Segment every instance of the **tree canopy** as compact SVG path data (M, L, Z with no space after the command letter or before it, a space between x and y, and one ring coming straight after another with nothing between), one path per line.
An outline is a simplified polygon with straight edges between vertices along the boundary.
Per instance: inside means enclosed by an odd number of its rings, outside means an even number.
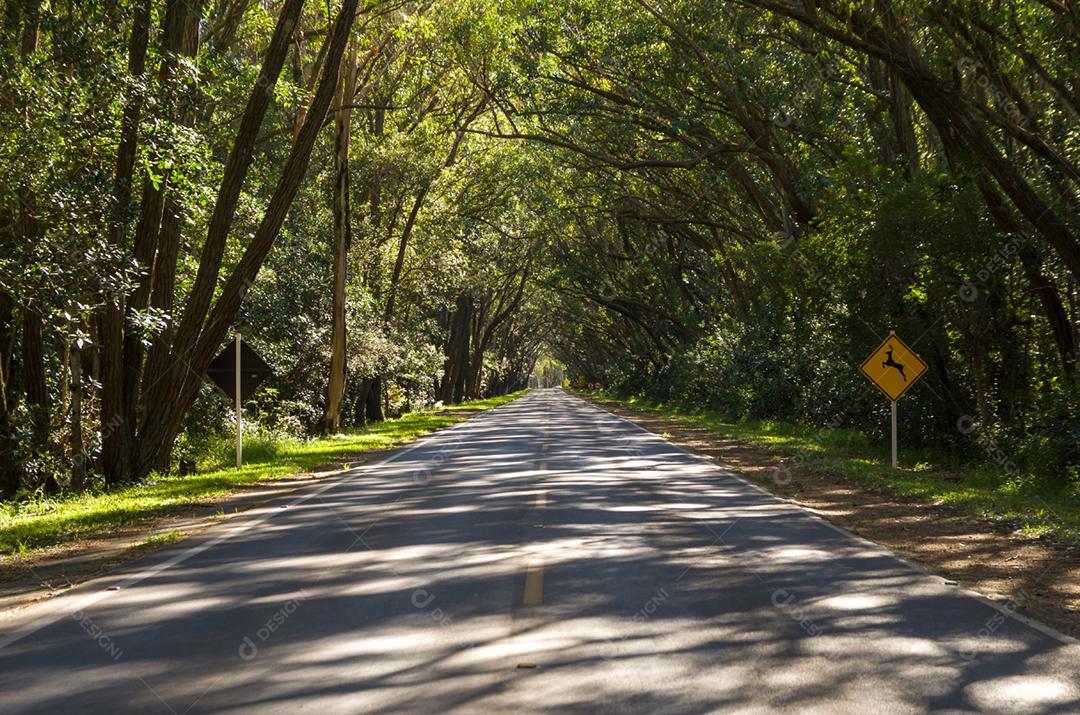
M304 434L347 429L415 409L523 388L538 362L558 361L571 379L708 406L732 415L853 426L880 436L886 405L855 367L892 329L906 338L930 368L905 401L915 442L992 455L1008 450L1027 474L1067 489L1080 484L1080 396L1076 375L1080 272L1080 9L1060 0L693 0L347 0L329 3L237 0L4 0L0 5L0 481L4 495L118 484L178 468L225 428L230 407L203 381L208 364L237 330L276 370L248 412L267 428Z

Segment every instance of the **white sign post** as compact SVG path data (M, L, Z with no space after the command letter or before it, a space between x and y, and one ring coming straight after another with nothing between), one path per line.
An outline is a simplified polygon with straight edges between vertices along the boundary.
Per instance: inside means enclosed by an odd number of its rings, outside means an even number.
M894 399L891 403L891 465L893 469L897 469L898 462L897 457L897 403Z
M248 346L243 341L239 331L234 334L233 355L229 356L229 347L225 348L208 366L206 375L227 397L232 389L236 426L236 467L241 469L243 454L243 402L252 395L262 381L273 374L271 368Z
M243 436L241 386L241 336L238 331L235 336L235 402L236 424L236 469L241 468L242 464Z

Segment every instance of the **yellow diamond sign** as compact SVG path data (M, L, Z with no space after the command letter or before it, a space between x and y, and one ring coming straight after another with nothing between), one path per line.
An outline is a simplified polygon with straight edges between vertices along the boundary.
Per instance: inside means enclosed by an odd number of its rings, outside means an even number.
M860 371L883 392L890 401L896 402L927 370L927 364L893 333L860 365Z

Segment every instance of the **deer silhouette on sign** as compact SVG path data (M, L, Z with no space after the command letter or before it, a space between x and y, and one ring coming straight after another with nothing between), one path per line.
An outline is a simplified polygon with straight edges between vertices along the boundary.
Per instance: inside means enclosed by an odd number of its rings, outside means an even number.
M890 344L887 350L887 360L882 363L882 367L893 367L900 373L905 383L906 381L905 368L904 364L896 362L893 357L893 346Z

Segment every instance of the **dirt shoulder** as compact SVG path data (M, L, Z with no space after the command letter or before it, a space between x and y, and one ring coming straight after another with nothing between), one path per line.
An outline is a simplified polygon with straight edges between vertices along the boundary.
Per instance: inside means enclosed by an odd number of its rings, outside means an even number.
M895 551L915 563L997 601L1013 603L1019 611L1044 622L1069 635L1080 638L1080 547L1019 536L1002 527L947 507L861 486L841 477L809 468L795 460L774 454L770 450L644 411L628 409L616 403L585 397L597 405L644 428L732 470L781 497L814 510L829 521Z

